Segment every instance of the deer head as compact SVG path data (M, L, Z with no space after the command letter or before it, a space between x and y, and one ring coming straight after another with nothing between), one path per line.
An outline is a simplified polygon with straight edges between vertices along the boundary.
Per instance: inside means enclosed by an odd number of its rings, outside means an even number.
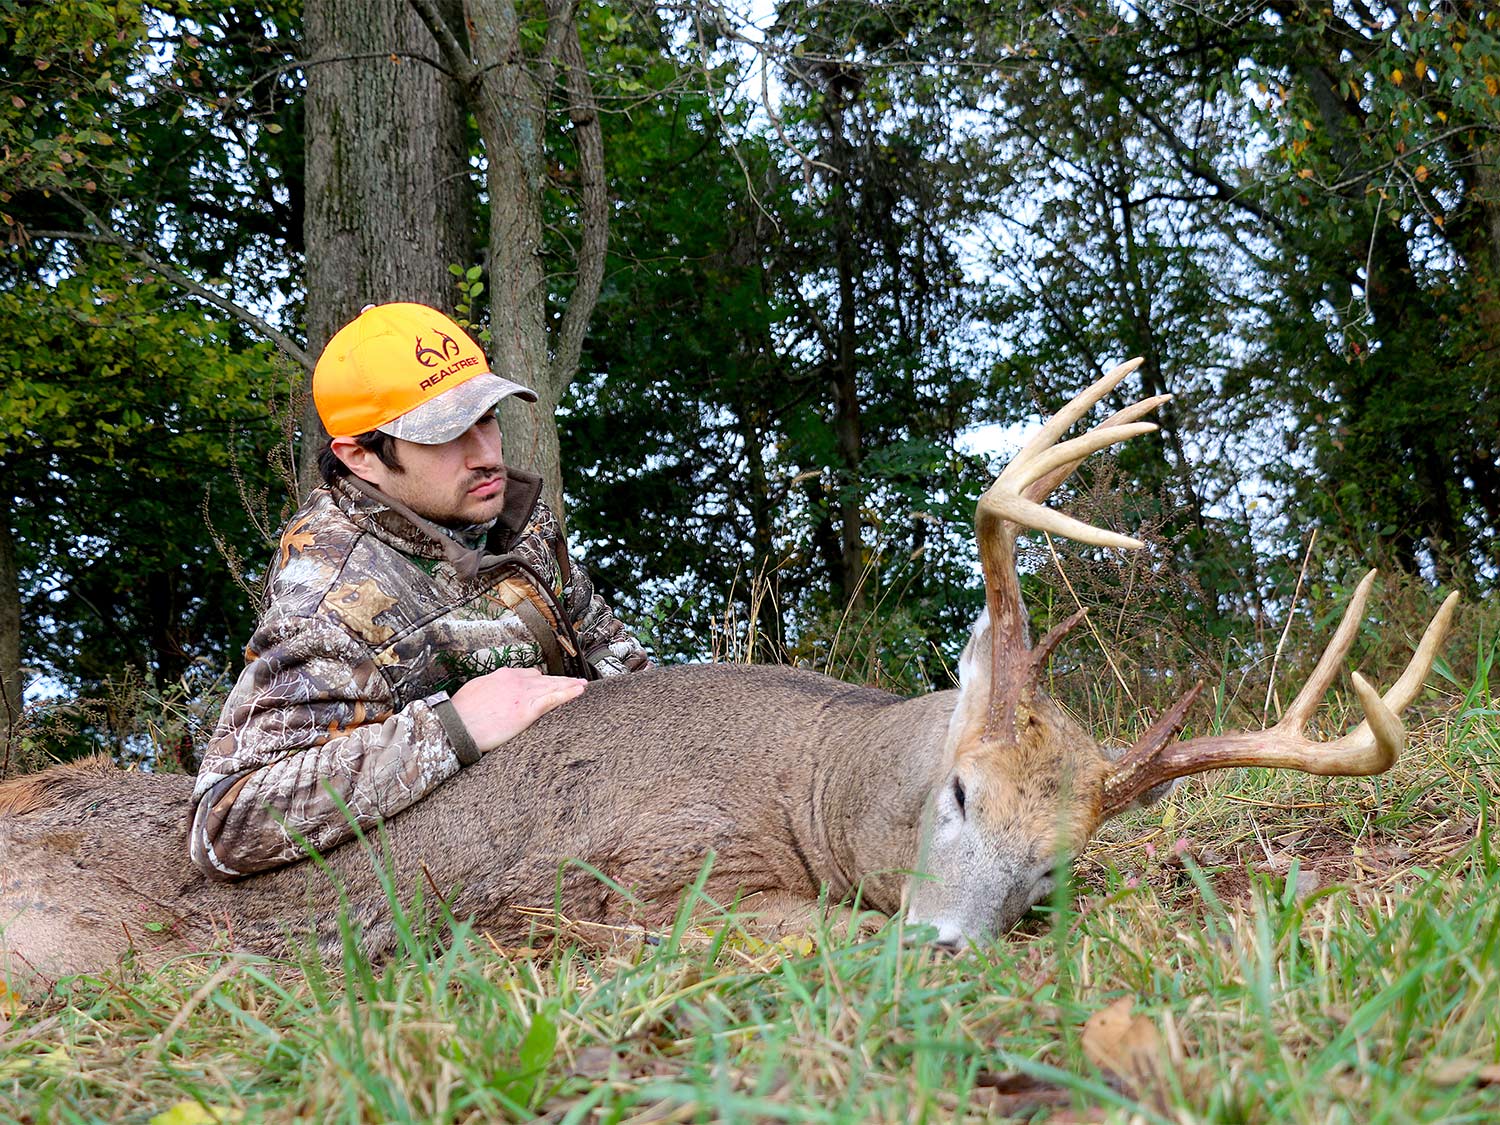
M1330 775L1369 775L1390 768L1405 742L1399 714L1417 695L1451 622L1457 593L1445 600L1396 685L1383 698L1356 672L1351 678L1367 719L1338 741L1320 745L1302 734L1351 647L1375 573L1361 581L1337 631L1304 688L1276 727L1172 742L1202 685L1195 686L1162 715L1124 755L1115 760L1040 688L1047 660L1059 641L1083 616L1082 610L1031 645L1016 566L1015 541L1020 530L1037 530L1104 547L1140 548L1136 539L1090 526L1044 506L1049 495L1094 451L1158 428L1141 419L1171 396L1156 396L1131 405L1075 439L1060 438L1142 361L1135 359L1112 370L1058 411L1011 461L978 503L976 528L987 601L960 660L960 694L947 732L942 772L924 813L918 871L908 895L907 921L937 926L937 944L955 949L969 940L1004 932L1053 890L1053 875L1107 819L1164 793L1175 778L1215 769L1252 765Z

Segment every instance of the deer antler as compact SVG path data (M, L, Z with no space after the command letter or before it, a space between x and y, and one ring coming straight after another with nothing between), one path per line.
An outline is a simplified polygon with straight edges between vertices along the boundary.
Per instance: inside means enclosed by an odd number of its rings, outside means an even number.
M1200 737L1167 744L1173 729L1180 725L1195 689L1119 760L1105 782L1102 819L1117 815L1150 789L1176 778L1222 768L1248 766L1287 769L1328 776L1363 776L1383 772L1397 761L1406 736L1399 715L1416 697L1449 630L1459 594L1451 593L1432 619L1405 671L1383 698L1357 671L1350 676L1366 717L1356 729L1338 739L1323 744L1302 734L1353 643L1376 572L1372 569L1359 584L1339 626L1310 677L1279 722L1266 730Z
M1030 647L1015 560L1015 538L1021 529L1039 530L1106 547L1141 548L1140 540L1092 526L1043 506L1045 501L1088 455L1113 444L1157 429L1156 424L1137 421L1171 396L1158 395L1126 407L1078 438L1060 442L1062 435L1143 361L1138 357L1114 368L1060 409L1018 453L981 498L976 511L976 533L984 577L991 634L991 697L983 737L1004 740L1014 737L1016 711L1023 692L1040 670L1038 666L1079 615L1048 635L1034 655Z

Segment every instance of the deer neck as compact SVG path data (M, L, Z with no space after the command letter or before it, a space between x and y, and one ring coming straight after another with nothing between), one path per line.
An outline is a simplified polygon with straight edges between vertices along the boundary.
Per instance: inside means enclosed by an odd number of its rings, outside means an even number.
M942 692L896 702L841 731L830 743L812 787L812 845L825 860L824 879L833 897L844 898L858 893L862 903L888 914L897 912L917 856L922 813L941 770L943 742L957 693Z

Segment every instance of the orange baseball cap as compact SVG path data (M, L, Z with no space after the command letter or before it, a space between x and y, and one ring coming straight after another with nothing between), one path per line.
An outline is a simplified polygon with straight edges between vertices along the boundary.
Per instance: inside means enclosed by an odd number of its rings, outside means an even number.
M376 430L417 444L442 444L459 436L502 399L513 394L533 403L538 400L535 391L492 373L481 347L453 320L435 309L411 302L365 306L359 316L331 337L316 365L311 389L319 415L331 437L350 437Z

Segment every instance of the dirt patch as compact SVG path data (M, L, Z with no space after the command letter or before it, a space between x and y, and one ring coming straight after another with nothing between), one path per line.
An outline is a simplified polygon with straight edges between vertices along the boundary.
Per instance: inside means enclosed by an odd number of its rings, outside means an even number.
M1371 829L1354 836L1343 825L1327 823L1289 827L1257 828L1233 841L1205 843L1181 837L1165 848L1147 840L1127 854L1110 857L1128 887L1149 885L1166 903L1199 893L1189 870L1190 863L1198 867L1225 908L1247 903L1257 885L1270 886L1280 892L1288 879L1295 878L1295 894L1300 898L1332 885L1351 885L1396 890L1419 870L1440 866L1470 846L1478 830L1478 820L1444 818L1386 833ZM1105 891L1104 869L1081 872L1081 880L1090 890Z

